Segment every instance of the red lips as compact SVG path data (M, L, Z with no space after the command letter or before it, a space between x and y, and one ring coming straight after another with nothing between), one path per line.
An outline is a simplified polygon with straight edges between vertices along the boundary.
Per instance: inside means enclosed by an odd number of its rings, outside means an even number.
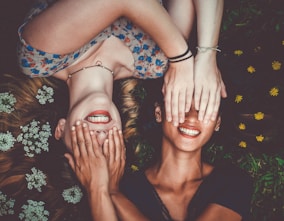
M95 111L94 111L90 113L86 116L85 120L91 123L100 124L106 124L110 122L112 120L110 115L108 111L102 110L97 110Z

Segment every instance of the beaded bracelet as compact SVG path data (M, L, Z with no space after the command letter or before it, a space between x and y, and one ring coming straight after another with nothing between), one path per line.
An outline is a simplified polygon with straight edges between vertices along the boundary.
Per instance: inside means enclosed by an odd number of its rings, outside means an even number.
M219 50L218 47L219 46L211 47L205 47L197 46L196 48L198 51L199 52L203 53L209 50L218 51L216 52L221 52L220 48Z

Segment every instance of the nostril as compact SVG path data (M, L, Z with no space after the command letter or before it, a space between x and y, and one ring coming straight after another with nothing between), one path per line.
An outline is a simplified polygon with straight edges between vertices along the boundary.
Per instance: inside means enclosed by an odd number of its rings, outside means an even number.
M104 130L96 130L95 133L98 134L102 133L106 134L108 133Z
M102 131L96 131L96 137L99 144L99 145L103 145L104 141L106 140L108 135L106 131L100 130Z

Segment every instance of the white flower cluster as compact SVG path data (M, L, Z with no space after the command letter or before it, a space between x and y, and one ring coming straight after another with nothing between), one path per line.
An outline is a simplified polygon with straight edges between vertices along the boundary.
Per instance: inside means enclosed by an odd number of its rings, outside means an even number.
M18 135L17 140L17 141L22 143L24 145L24 149L26 153L25 155L29 157L34 157L35 154L40 154L42 150L45 151L49 152L49 145L48 140L51 135L51 128L48 122L47 122L40 127L40 122L35 120L33 120L33 121L26 125L20 127L22 131L22 133Z
M3 112L10 113L15 110L14 107L15 102L16 104L16 99L13 94L7 93L9 92L3 92L5 93L0 93L0 112Z
M0 151L6 152L7 151L11 149L14 145L14 143L16 140L11 133L12 132L7 131L6 133L0 133Z
M45 203L41 201L39 201L27 200L27 203L29 203L22 206L22 211L19 215L19 217L21 220L28 221L39 221L37 220L44 221L48 221L49 212L44 208Z
M83 194L79 186L76 185L72 187L64 190L62 194L63 197L66 202L70 203L75 204L81 201L81 199L83 196Z
M7 200L7 196L0 191L0 216L9 215L10 215L14 214L14 210L13 209L15 201L16 200L12 199Z
M54 91L52 87L48 87L45 85L43 85L42 88L38 89L38 91L36 97L38 100L40 104L46 104L47 102L51 103L54 102L54 97L53 99Z
M41 189L41 187L46 185L47 184L46 180L46 176L42 171L37 169L34 167L31 169L32 173L33 174L26 174L27 187L30 191L31 190L34 188L38 190L39 192L43 191Z

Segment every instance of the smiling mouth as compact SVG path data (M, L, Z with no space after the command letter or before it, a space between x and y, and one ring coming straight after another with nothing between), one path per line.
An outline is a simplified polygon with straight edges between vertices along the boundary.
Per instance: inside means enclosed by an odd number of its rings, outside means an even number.
M111 121L111 117L109 113L109 112L102 110L99 110L92 112L86 116L85 120L91 123L102 124L106 124L110 122Z
M181 133L188 136L194 137L199 135L200 133L200 131L199 130L191 129L183 127L180 127L178 128Z

